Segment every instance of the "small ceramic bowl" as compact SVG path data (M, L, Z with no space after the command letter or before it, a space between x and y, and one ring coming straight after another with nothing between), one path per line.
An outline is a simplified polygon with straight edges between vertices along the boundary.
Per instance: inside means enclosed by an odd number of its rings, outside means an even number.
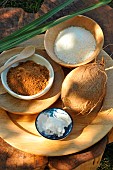
M49 71L49 81L46 87L45 88L45 89L38 93L34 95L26 96L18 94L11 90L8 85L7 80L7 74L10 68L12 67L16 67L20 62L14 64L5 70L1 73L1 80L4 87L8 93L17 98L27 100L35 99L40 97L47 93L51 87L53 83L54 79L54 71L51 65L48 60L46 60L43 56L36 54L33 55L27 59L22 60L22 62L24 62L30 60L34 61L34 62L46 67ZM9 63L8 62L13 60L16 56L16 55L12 57L8 60L7 61L5 64Z
M35 124L36 128L40 135L47 139L54 140L61 140L67 137L70 133L73 127L73 121L70 115L62 109L58 108L49 108L51 109L47 109L39 113L36 119Z
M45 34L44 40L44 44L46 51L51 58L56 62L62 66L72 68L85 64L86 64L96 59L101 50L103 46L104 41L104 37L103 32L101 28L95 21L88 17L82 15L78 15L59 24L47 30ZM72 44L72 42L70 42L69 36L68 36L67 40L65 35L65 39L63 38L64 34L65 33L60 33L64 30L71 27L78 27L82 28L91 34L94 39L95 43L95 47L93 51L92 49L90 52L89 47L87 47L87 50L89 50L88 57L84 56L84 53L82 59L78 57L78 61L74 62L70 59L72 61L66 62L65 61L60 58L66 58L65 56L67 53L68 48L70 51L74 50L79 38L74 41L74 44ZM62 53L62 49L65 49L65 53L64 57L60 57L59 59L58 55L55 52L55 48L56 44L55 43L58 38L59 35L59 33L63 40L62 42L62 46L60 43L59 45L59 49L56 51L60 51L61 55L64 51ZM82 47L82 43L85 47L86 42L84 45L84 40L83 40L81 45ZM71 54L70 53L68 53L69 57L68 57L69 59ZM79 37L81 37L81 35L79 32ZM68 43L70 45L67 47ZM80 50L78 50L79 52L80 54ZM73 34L70 35L73 36ZM74 36L73 40L75 38ZM89 44L91 44L90 41ZM61 43L61 38L60 41ZM82 51L81 54L82 56ZM76 44L75 43L76 41ZM71 49L72 47L72 50ZM76 56L75 57L76 59Z

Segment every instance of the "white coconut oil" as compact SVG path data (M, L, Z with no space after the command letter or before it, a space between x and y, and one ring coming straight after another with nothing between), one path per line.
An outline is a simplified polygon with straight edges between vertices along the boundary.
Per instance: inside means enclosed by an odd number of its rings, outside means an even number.
M53 116L47 116L49 115L45 112L44 114L40 114L39 118L38 116L37 126L40 132L42 133L44 130L45 135L57 135L59 137L63 136L65 132L65 127L68 127L72 121L68 114L64 113L64 110L62 115L62 110L57 111L59 112L54 111Z

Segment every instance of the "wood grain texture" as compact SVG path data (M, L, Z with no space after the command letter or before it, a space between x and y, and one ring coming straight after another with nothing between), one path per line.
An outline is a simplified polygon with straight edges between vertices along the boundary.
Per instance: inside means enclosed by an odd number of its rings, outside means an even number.
M30 22L41 15L48 11L57 5L61 2L61 0L57 1L58 0L45 0L43 5L40 11L36 14L31 14L25 13L22 9L14 8L15 9L7 8L0 9L0 38L4 37L14 31ZM26 169L29 170L33 170L38 169L43 170L43 164L40 164L39 161L38 156L34 158L34 162L30 163L30 157L34 157L32 155L21 151L4 142L4 140L0 138L0 169L3 170L7 169L10 170L14 169L17 170L22 170ZM108 45L109 46L103 50L105 50L110 56L113 52L113 50L112 45L108 44L113 44L113 21L112 23L113 17L113 9L106 5L95 10L85 13L85 15L90 17L96 21L101 27L103 30L105 38L104 45L104 46ZM71 161L72 162L68 161L68 165L66 161L64 162L63 160L63 165L65 164L71 169L75 169L73 165L76 164L77 170L81 170L86 167L87 170L89 170L95 162L96 161L95 156L97 159L97 155L102 155L106 145L106 138L107 140L106 136L105 138L101 140L97 143L88 149L88 152L87 152L83 150L82 155L81 153L77 153L73 154L73 157L71 157ZM95 3L97 1L95 0L86 0L88 1L83 0L79 0L76 4L76 2L72 3L72 5L66 8L58 13L52 18L50 19L54 19L71 13L75 11L90 5L91 3ZM53 166L51 161L51 163L52 169L56 169L60 168L61 168L61 160L57 166L56 164L56 168L54 164ZM44 167L47 162L47 160L44 160ZM113 142L112 133L111 135L111 142ZM91 162L90 164L88 160L91 158ZM6 138L10 137L7 133ZM66 160L64 155L63 159L67 161L67 157ZM25 41L22 45L26 46L25 45ZM59 159L61 159L62 157L60 155ZM42 157L39 158L43 161ZM109 60L109 65L111 64ZM91 157L94 155L94 158ZM101 156L98 157L101 159ZM82 162L85 161L85 164ZM72 166L69 165L72 163ZM2 88L2 92L3 94L3 90ZM82 169L80 169L81 166ZM30 39L28 42L29 43ZM78 166L79 163L79 167Z
M0 137L0 170L26 170L24 169L31 170L44 170L48 163L48 158L46 157L36 155L27 153L19 150L13 147L7 143L2 139Z
M73 170L71 169L80 170L96 170L98 167L102 156L105 149L104 146L105 148L105 144L107 141L105 136L101 141L91 147L89 147L89 148L82 151L78 153L68 155L64 156L50 157L48 159L48 164L51 170L53 169L58 170Z
M62 69L60 66L50 59L50 58L46 53L45 51L37 50L36 49L36 53L41 55L45 57L51 64L53 67L55 77L54 80L53 84L50 90L43 96L37 99L29 100L24 100L18 99L14 97L7 93L4 93L4 89L2 94L2 90L3 88L1 84L0 88L1 93L0 98L0 107L3 108L8 111L17 114L33 114L38 113L50 106L52 104L59 98L60 94L61 86L64 79L64 74ZM0 55L0 59L1 63L2 63L12 56L19 53L23 48L19 47L14 49L13 49L5 52Z
M107 91L102 107L100 111L95 110L90 114L86 116L75 115L73 111L70 113L73 119L74 124L73 129L71 133L68 137L63 140L56 141L48 140L44 138L39 136L35 128L35 121L36 115L27 116L22 116L10 114L8 114L4 111L1 110L0 119L0 126L4 128L0 128L0 134L3 139L13 146L19 149L29 153L47 156L58 156L65 155L78 152L91 146L97 142L101 139L110 131L113 126L113 89L112 90L113 82L113 61L106 52L102 51L101 52L98 58L99 59L101 59L101 57L104 57L106 65L106 72L108 77L107 84ZM62 103L60 99L50 107L62 107Z
M55 170L61 169L59 170L64 170L64 166L65 168L65 170L70 170L75 168L79 168L79 169L79 170L82 170L86 167L87 169L85 170L90 170L89 168L93 167L94 170L98 167L106 145L107 141L107 137L104 137L103 139L98 142L98 143L87 149L82 151L82 152L64 156L51 157L47 157L30 154L17 149L13 147L0 138L0 170L13 170L11 169L18 170L26 170L24 169L31 170L46 170L51 169L49 170L57 169ZM81 168L83 169L80 169L80 166Z

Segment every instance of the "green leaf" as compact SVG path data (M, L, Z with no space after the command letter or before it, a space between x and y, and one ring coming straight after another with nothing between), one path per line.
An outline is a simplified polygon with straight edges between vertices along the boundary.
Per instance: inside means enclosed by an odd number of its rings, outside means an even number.
M49 22L45 24L40 25L40 24L36 27L32 26L31 28L26 31L20 33L19 36L15 36L11 39L6 40L8 41L3 41L7 39L5 37L4 39L0 41L0 49L1 53L3 51L11 48L14 47L20 43L24 42L24 41L29 39L35 36L44 32L48 29L62 22L66 21L66 20L78 15L82 14L86 12L90 11L102 6L103 5L104 5L108 3L112 1L110 0L100 0L99 2L84 9L78 11L74 13L59 19L51 22Z
M109 3L113 0L99 0L99 2L102 2Z
M55 8L50 11L39 18L28 24L22 28L16 31L10 35L6 37L3 39L2 38L2 43L4 40L4 42L11 39L12 38L13 38L21 34L27 32L25 31L29 31L29 30L34 28L40 25L46 21L62 9L64 8L73 2L75 0L67 0L62 4L61 4ZM0 42L1 44L1 40Z

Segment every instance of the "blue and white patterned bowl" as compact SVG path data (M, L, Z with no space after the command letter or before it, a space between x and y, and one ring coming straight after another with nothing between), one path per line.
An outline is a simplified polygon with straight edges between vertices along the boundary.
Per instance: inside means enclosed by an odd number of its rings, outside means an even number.
M35 124L36 128L40 135L48 139L53 140L59 140L63 139L69 135L72 130L73 126L73 121L70 115L62 109L58 108L49 108L51 109L47 109L39 113L39 114L36 119Z

